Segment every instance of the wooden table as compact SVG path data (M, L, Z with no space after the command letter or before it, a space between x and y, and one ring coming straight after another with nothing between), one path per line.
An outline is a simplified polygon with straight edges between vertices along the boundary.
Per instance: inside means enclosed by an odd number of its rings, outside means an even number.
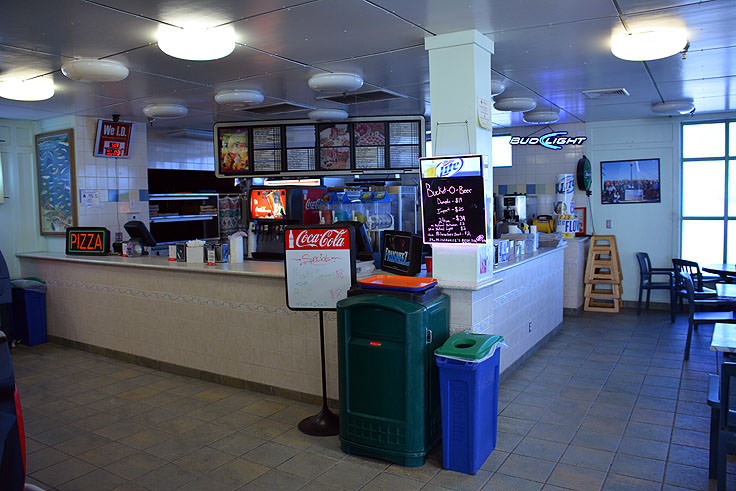
M736 300L736 284L732 283L715 283L717 297L726 300Z
M720 323L715 323L710 350L719 352L730 353L736 353L736 324Z
M703 271L721 276L723 278L727 281L732 281L736 279L736 264L732 263L722 263L720 264L710 264L702 267Z

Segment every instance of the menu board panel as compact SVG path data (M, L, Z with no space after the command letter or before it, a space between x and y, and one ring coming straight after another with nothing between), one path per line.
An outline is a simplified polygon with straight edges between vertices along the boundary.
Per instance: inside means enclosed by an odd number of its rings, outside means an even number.
M390 146L390 168L400 169L407 168L415 168L420 157L419 149L418 146L409 145L405 146Z
M277 150L253 150L253 170L256 172L281 172L281 149Z
M281 128L277 126L273 126L271 127L253 127L253 149L281 149Z
M350 169L350 147L339 147L337 148L320 148L320 169L326 170L343 169Z
M355 160L357 169L385 168L385 147L357 147Z
M242 175L250 172L249 157L248 152L249 148L248 127L236 126L230 127L221 127L217 129L217 138L219 151L218 160L218 170L220 175Z
M386 142L386 134L385 136L386 126L384 122L361 122L354 124L355 142L355 146L384 146Z
M287 171L311 170L315 170L316 166L315 150L312 148L305 148L301 149L287 149Z
M454 156L421 159L420 188L421 186L424 243L485 244L487 240L486 233L486 217L483 180L482 175L482 159L480 155Z
M286 126L286 140L287 148L304 147L315 147L315 125L312 124L308 125L294 125Z
M346 123L340 123L338 124L322 124L318 125L319 131L319 141L320 147L350 147L350 140L349 125Z
M406 144L417 145L420 143L419 132L419 122L393 122L389 124L389 132L390 136L389 141L390 145Z

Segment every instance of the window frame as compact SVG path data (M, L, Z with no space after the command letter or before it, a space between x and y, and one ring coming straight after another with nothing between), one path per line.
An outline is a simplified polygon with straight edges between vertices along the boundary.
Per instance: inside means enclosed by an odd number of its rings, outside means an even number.
M729 179L731 171L731 164L736 165L736 155L729 155L730 143L730 138L736 138L730 131L731 123L736 123L736 118L719 118L719 119L684 122L680 124L680 196L679 223L679 256L682 257L683 241L683 225L685 221L720 221L723 227L722 262L726 263L728 259L728 223L733 220L736 224L736 214L729 216ZM724 204L723 213L718 216L687 216L683 215L685 186L684 177L684 166L686 162L719 162L724 161ZM685 144L684 139L684 130L686 126L707 124L724 123L725 136L722 156L712 157L684 157ZM736 240L735 235L732 240ZM736 172L736 168L732 171Z

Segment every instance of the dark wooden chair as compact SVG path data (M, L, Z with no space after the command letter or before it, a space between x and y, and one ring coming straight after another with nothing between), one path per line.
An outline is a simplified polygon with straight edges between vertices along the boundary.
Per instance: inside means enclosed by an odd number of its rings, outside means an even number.
M684 356L684 360L688 360L689 356L693 330L699 325L705 324L726 323L736 323L733 310L736 306L733 301L725 301L717 299L705 299L697 300L695 297L693 282L688 273L682 273L682 279L686 292L689 307L688 328Z
M670 301L671 319L673 323L675 319L675 308L676 304L674 270L671 268L652 268L650 259L647 253L639 251L636 255L640 270L640 280L637 309L637 314L641 313L642 296L645 289L646 291L646 309L649 309L651 290L669 290L670 294ZM658 281L653 281L653 275L663 276L666 279Z
M672 258L675 275L675 286L678 304L682 307L683 301L688 297L682 279L682 273L688 273L693 282L695 296L695 300L714 298L717 296L715 289L708 287L704 277L697 262L686 260ZM712 286L712 279L707 283Z

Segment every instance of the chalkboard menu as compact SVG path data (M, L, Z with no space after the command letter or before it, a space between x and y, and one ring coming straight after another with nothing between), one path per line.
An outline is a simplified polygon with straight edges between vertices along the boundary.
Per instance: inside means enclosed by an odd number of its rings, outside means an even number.
M380 117L352 118L338 122L316 123L310 120L296 120L259 122L217 123L214 130L216 151L215 168L217 177L279 176L283 173L305 175L323 175L384 171L416 172L425 146L424 118L420 116L400 116L389 119Z
M420 159L421 172L420 177L424 243L486 244L486 227L485 197L482 173L482 157L478 155L463 155Z

